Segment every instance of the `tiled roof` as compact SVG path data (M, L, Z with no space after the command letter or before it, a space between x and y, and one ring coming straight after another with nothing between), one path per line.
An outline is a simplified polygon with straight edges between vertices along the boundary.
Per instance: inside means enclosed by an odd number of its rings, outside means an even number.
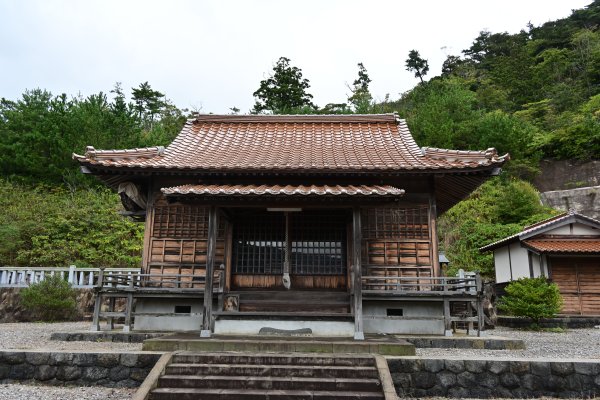
M198 184L194 185L185 185L160 189L166 196L175 195L241 195L284 195L289 196L300 195L304 196L311 195L326 196L330 195L335 196L400 196L404 194L404 190L387 185L377 186L370 186L362 185L356 186L350 185L346 186L334 185L311 185L307 186L301 185L214 185L215 184L205 185Z
M157 147L153 148L126 150L97 150L89 147L84 155L72 155L81 165L114 169L136 169L249 172L258 171L281 172L355 172L457 170L490 169L500 166L507 160L507 156L499 156L494 148L483 151L464 151L424 148L418 148L404 120L399 119L395 114L376 114L372 115L292 115L275 116L255 115L201 115L187 122L182 131L166 149Z
M523 244L541 253L595 253L600 254L600 239L531 239L523 241Z
M480 248L479 251L487 251L495 249L516 240L529 238L533 235L541 233L547 229L577 220L585 221L595 225L600 225L600 221L591 218L578 213L573 210L569 211L541 221L526 227L519 233L509 236Z

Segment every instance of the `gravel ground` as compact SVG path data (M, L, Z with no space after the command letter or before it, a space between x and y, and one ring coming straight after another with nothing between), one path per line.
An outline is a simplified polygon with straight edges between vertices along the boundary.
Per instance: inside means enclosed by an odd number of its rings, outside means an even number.
M80 350L97 351L141 351L142 343L130 343L94 342L72 342L50 341L50 335L54 332L77 332L90 330L90 322L65 322L61 323L0 323L0 349L24 349L47 350L69 350L76 351Z
M0 384L0 400L21 400L26 399L49 400L76 400L87 399L91 400L95 399L118 400L123 400L130 399L135 391L134 389L119 389L92 387L57 387L14 384Z
M561 333L549 332L538 332L518 330L509 328L499 327L493 330L487 331L489 336L499 336L509 338L521 339L525 342L526 350L486 350L464 349L442 349L436 348L415 350L418 356L442 357L447 356L483 357L538 358L548 358L563 359L567 358L584 359L600 359L600 329L571 329Z
M489 336L499 336L524 340L527 350L483 350L461 349L417 349L417 355L435 357L475 357L550 358L563 359L567 358L600 359L600 329L584 329L568 330L562 333L524 331L501 327L488 332ZM70 332L85 331L89 329L89 322L71 322L67 323L20 323L0 324L0 349L73 350L106 351L141 351L141 344L114 343L108 342L66 342L50 341L50 335L54 332ZM92 399L121 400L130 399L135 389L116 389L97 387L57 387L22 384L0 384L0 400L21 400L27 398L45 400L67 400Z

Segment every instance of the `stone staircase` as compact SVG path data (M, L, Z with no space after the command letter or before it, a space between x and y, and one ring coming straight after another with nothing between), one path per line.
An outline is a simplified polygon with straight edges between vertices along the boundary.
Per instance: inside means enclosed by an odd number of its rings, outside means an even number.
M385 398L375 357L371 355L357 354L310 354L292 353L286 354L264 353L200 353L183 352L175 353L156 382L156 387L150 391L149 400L170 400L217 399L222 400L271 399L355 399L372 400Z

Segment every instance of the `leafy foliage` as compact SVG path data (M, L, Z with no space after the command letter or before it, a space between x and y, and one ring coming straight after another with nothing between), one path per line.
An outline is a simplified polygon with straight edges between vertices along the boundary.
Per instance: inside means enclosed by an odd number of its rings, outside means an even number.
M68 320L73 318L76 312L76 292L58 273L52 276L48 276L41 282L35 283L24 289L20 293L21 302L26 309L32 312L33 316L38 319L44 321L53 321Z
M273 73L266 79L261 81L259 89L252 94L257 100L252 111L254 113L270 112L275 114L304 113L307 109L313 111L315 107L311 100L313 96L306 91L310 86L309 80L303 77L302 71L298 67L290 66L290 59L282 56L277 62L273 68Z
M483 246L507 236L514 234L520 231L526 226L556 214L554 210L542 206L539 201L539 195L532 185L526 182L510 178L494 178L483 185L472 194L470 198L459 203L443 215L439 220L439 229L442 234L441 243L451 263L449 274L453 274L459 269L471 271L479 271L485 278L494 278L493 257L491 253L480 253L478 249Z
M33 182L80 184L85 183L89 184L71 159L71 152L82 152L85 146L92 144L97 148L126 148L169 144L179 131L185 119L184 110L179 110L167 101L146 82L133 92L136 105L127 102L120 86L116 85L112 92L115 96L111 102L103 92L85 97L68 98L66 94L54 96L48 91L37 89L25 92L20 100L13 101L4 99L0 100L0 174L5 177L17 177Z
M414 72L415 77L419 78L421 83L423 83L423 77L427 74L429 70L428 61L422 58L417 50L411 50L409 53L408 58L405 62L406 68L407 71Z
M366 69L362 63L358 63L358 78L354 80L353 85L350 89L352 93L352 95L348 97L348 102L351 104L353 111L359 114L366 114L371 112L373 98L369 90L369 85L371 80Z
M542 318L550 318L555 316L561 309L563 302L557 284L548 282L543 276L536 278L522 278L509 284L505 289L507 294L500 299L498 306L500 310L504 311L513 316L520 316L530 318L537 325Z
M118 215L119 203L118 196L107 189L84 189L69 191L63 188L40 185L34 187L0 180L0 223L0 265L51 266L79 265L86 266L136 267L140 265L140 258L143 236L143 226L132 222Z

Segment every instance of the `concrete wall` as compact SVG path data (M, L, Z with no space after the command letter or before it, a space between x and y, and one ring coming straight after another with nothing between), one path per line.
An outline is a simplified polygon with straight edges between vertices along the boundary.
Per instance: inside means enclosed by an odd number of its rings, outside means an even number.
M443 307L443 302L418 302L396 301L363 301L363 313L364 329L365 333L409 334L428 334L437 335L444 334ZM402 316L388 316L388 310L402 310Z
M543 204L553 208L565 211L573 209L582 214L596 219L600 219L600 186L593 186L576 189L549 191L541 193L541 200Z
M595 186L600 185L600 160L595 160L584 162L573 160L563 160L559 161L551 160L543 160L540 164L541 174L534 180L534 184L539 191L543 192L572 189Z
M175 298L169 299L148 298L146 299L137 299L135 311L138 313L157 314L155 315L136 315L134 322L134 330L139 331L196 331L200 330L202 322L202 316L203 300L198 298L180 299ZM175 312L175 306L191 306L191 313L180 314L173 316L160 315Z
M225 335L258 335L261 328L271 328L285 330L289 330L310 329L315 336L328 336L353 337L354 333L354 322L337 321L299 320L254 319L236 320L219 319L215 322L214 333Z
M14 351L0 351L0 382L5 383L16 381L38 381L48 385L72 385L83 386L94 385L110 387L136 387L141 384L160 357L163 353L151 352L127 353L97 352L93 353L81 352Z
M496 359L492 360L480 359L425 359L413 357L388 358L388 363L397 393L402 397L418 398L424 397L477 398L529 398L545 396L554 397L588 398L600 395L600 363L596 360L532 360Z

